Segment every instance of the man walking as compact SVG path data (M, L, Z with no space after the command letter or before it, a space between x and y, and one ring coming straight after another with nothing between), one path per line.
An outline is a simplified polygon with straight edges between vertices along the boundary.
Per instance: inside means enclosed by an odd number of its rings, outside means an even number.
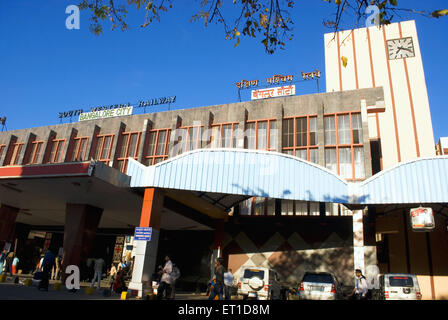
M166 255L165 260L165 264L163 268L163 271L160 283L159 284L157 293L157 297L159 300L163 299L164 294L167 299L171 297L171 291L172 279L171 274L173 270L173 265L168 255Z
M41 265L42 273L42 279L40 283L39 284L38 289L41 290L48 291L49 281L51 274L51 272L55 264L55 257L51 250L48 250L44 256L42 262L42 267Z
M219 300L222 300L223 296L224 278L225 269L223 265L223 258L218 258L215 267L215 275L216 281L211 294L208 299L213 301L217 294L219 296Z
M93 287L95 283L96 279L98 281L97 286L97 290L100 290L101 288L100 284L101 282L102 274L105 263L105 261L100 257L94 261L94 276L92 281L90 287Z
M224 295L226 300L230 300L231 298L231 292L234 282L234 276L232 273L232 269L230 269L225 273L224 274Z

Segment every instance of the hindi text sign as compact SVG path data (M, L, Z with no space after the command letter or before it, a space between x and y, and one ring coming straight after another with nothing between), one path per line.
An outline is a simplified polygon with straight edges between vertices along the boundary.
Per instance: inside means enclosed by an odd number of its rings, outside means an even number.
M295 95L295 85L288 85L290 86L285 86L272 88L253 90L252 89L251 100L265 99L268 98L279 97Z

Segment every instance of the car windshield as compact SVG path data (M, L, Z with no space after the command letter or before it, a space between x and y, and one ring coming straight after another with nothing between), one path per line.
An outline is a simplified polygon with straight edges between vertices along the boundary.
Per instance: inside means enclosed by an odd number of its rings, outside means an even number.
M263 270L251 269L246 269L244 273L244 278L248 278L257 277L262 280L264 279L264 272Z
M393 287L413 287L414 285L412 277L404 276L391 276L393 277L389 277L389 285Z
M329 274L305 274L305 275L302 281L305 282L324 283L333 283L333 279L331 275Z

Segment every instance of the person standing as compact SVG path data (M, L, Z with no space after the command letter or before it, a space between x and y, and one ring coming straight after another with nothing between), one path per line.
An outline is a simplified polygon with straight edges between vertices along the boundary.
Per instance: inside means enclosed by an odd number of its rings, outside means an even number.
M5 248L2 253L0 255L0 274L2 274L4 265L6 258L7 254L7 250Z
M225 269L223 265L223 258L218 258L215 267L215 273L216 281L211 294L209 297L209 300L214 300L215 296L217 295L219 296L219 300L222 300L223 294L224 281L224 277Z
M48 250L44 256L42 262L41 269L42 267L42 279L40 283L39 284L38 289L41 290L48 291L49 281L51 274L51 272L55 264L55 257L51 250Z
M14 275L18 272L17 271L19 260L17 256L18 255L16 255L13 260L12 265L12 275Z
M58 254L55 259L55 265L52 271L52 279L55 280L59 280L60 275L61 263L61 258Z
M368 287L367 281L365 277L360 269L356 269L355 271L356 279L354 291L348 296L353 297L357 300L365 300L367 299Z
M12 274L12 264L14 257L14 252L10 251L12 252L9 252L6 258L5 263L5 274L13 275Z
M178 267L173 263L173 269L171 275L171 281L172 279L171 288L171 292L170 299L173 300L175 299L175 291L176 281L179 279L180 275L180 271Z
M378 300L379 298L379 275L380 271L377 265L369 265L366 269L366 276L367 280L368 290L367 298L373 300Z
M116 268L114 263L113 262L109 271L109 279L112 283L114 281L117 274L117 268Z
M157 293L157 297L160 301L163 298L164 294L167 299L172 296L171 295L171 289L172 279L171 274L173 269L173 265L169 256L167 255L166 254L165 260L165 264L163 268L163 272L160 283L159 284Z
M101 286L100 286L102 274L105 263L105 262L101 257L99 258L94 260L94 276L92 281L90 287L93 287L96 280L97 280L97 290L101 290Z
M228 271L224 273L224 295L226 300L230 300L231 298L231 292L234 282L234 276L232 273L232 269L229 269Z

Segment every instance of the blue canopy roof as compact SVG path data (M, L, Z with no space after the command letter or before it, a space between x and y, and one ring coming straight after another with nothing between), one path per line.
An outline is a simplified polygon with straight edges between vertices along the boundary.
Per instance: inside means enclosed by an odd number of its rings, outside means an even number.
M255 196L282 199L350 204L414 203L448 202L448 157L422 158L401 164L381 172L362 182L348 183L336 174L323 167L292 156L275 152L243 149L197 149L169 159L153 166L145 166L130 158L127 173L131 178L131 187L153 187L194 191L204 193L228 194L246 196Z

